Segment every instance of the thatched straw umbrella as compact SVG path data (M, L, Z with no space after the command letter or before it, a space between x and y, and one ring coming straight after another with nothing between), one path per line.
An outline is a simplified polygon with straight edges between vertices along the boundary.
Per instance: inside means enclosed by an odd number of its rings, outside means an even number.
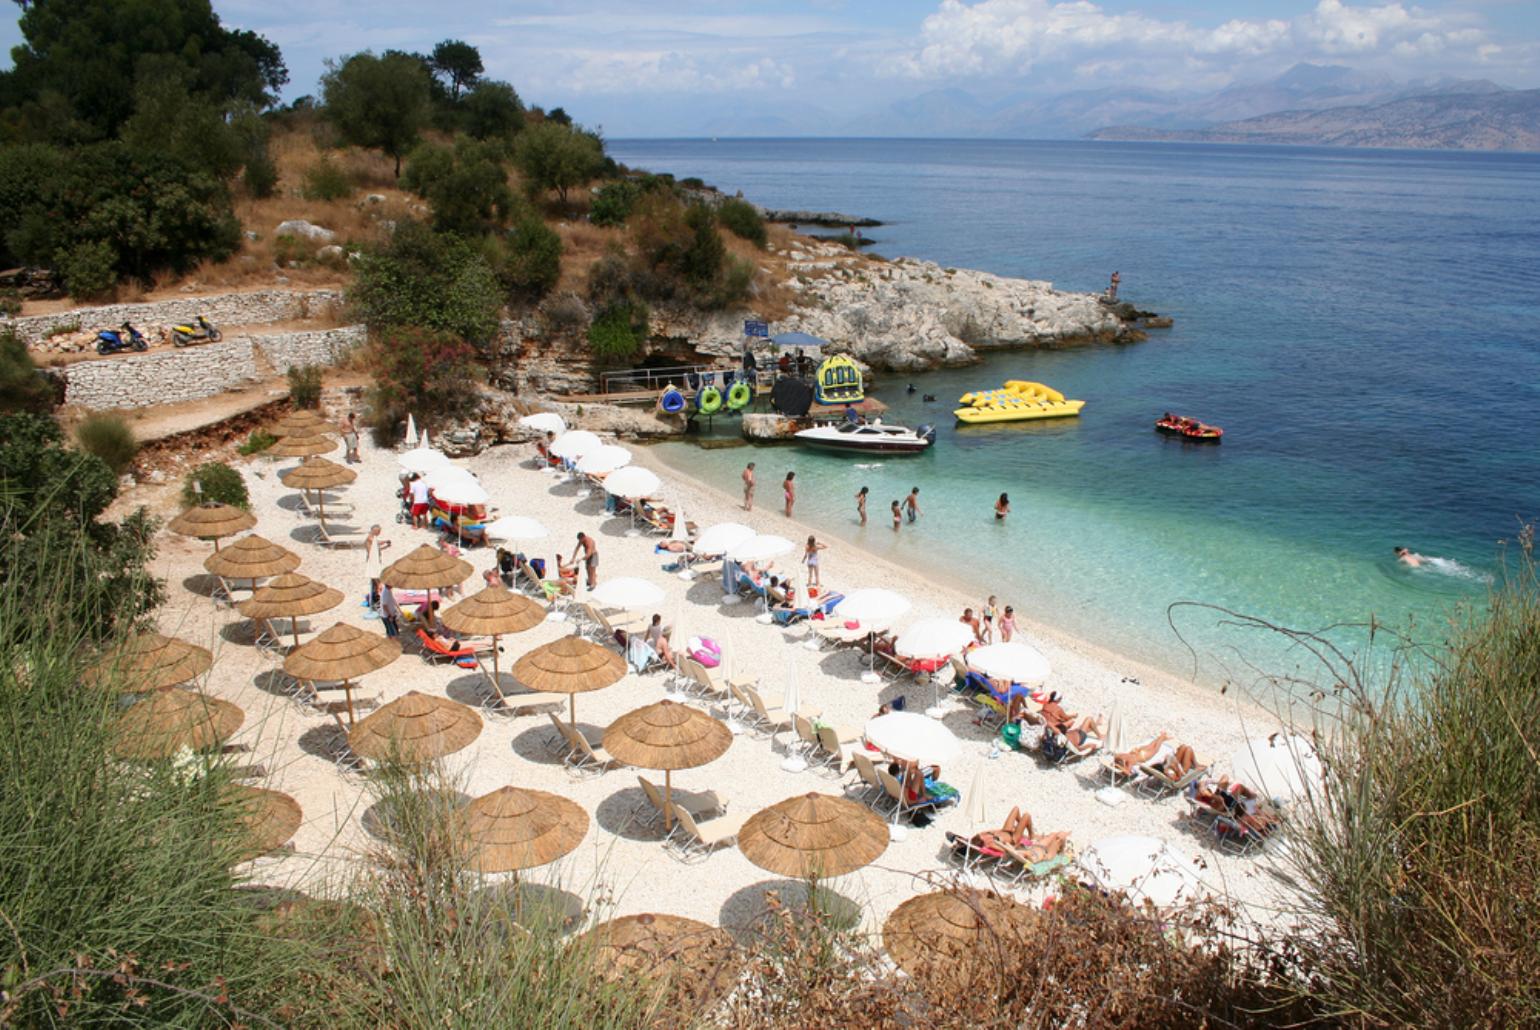
M516 662L513 672L516 679L532 690L569 694L569 723L575 728L575 694L607 688L623 678L627 670L626 664L619 654L603 646L576 635L569 635L528 652Z
M767 871L799 879L836 877L864 867L882 855L890 839L886 822L865 806L842 797L811 793L782 801L753 815L738 833L739 848L749 860Z
M286 435L266 449L265 454L277 458L305 458L330 452L340 447L340 441L324 431L316 431Z
M724 930L700 921L674 915L647 913L616 918L599 925L574 939L571 946L581 951L592 948L594 969L606 980L667 977L675 988L697 1005L706 1004L725 994L736 983L742 960L730 935Z
M476 739L482 728L482 719L472 708L449 700L411 691L358 722L348 733L348 745L357 756L372 759L392 758L407 763L421 763L459 751Z
M472 576L474 570L470 564L428 544L423 544L383 569L379 577L382 583L395 589L415 589L430 590L459 585Z
M232 783L228 788L227 799L236 812L241 834L240 860L247 860L271 853L286 844L293 836L303 821L302 809L292 796L279 791Z
M237 611L251 619L289 618L295 647L299 646L297 620L300 616L313 615L330 610L343 602L342 593L297 573L288 573L272 580L254 593L252 597L237 604Z
M458 815L460 836L473 869L481 873L514 872L548 864L568 854L580 844L587 832L590 820L586 811L575 802L552 793L504 786L471 801Z
M280 438L293 435L313 435L318 431L325 432L330 430L331 423L317 411L306 409L295 409L280 418L271 428L272 434Z
M208 540L213 540L215 551L219 551L219 540L255 527L257 519L248 512L222 502L206 502L187 509L169 523L170 530L181 535Z
M285 672L296 679L311 682L339 682L344 690L349 726L355 722L352 692L354 679L388 665L401 656L401 647L397 640L364 631L355 627L339 622L303 645L299 646L285 658L283 666Z
M699 709L665 700L624 714L614 721L604 733L603 746L607 752L621 762L635 767L665 771L665 828L672 830L671 787L671 772L676 769L694 768L709 763L724 754L732 744L733 735L726 725Z
M111 650L85 673L83 680L93 686L107 685L123 693L142 693L189 682L210 669L212 665L211 651L176 638L150 632L136 633Z
M357 477L356 471L314 454L307 458L298 466L280 474L279 478L284 485L305 493L314 490L317 494L318 516L324 523L324 508L325 490L353 483Z
M244 712L234 704L196 692L164 688L141 698L119 716L116 724L113 751L118 757L148 760L169 758L184 748L204 752L234 734L244 720Z
M302 563L298 555L253 533L235 541L229 546L204 559L204 567L209 573L224 580L248 580L255 591L256 580L269 578L291 572Z
M470 636L491 636L493 644L493 689L503 698L500 680L498 638L503 635L520 633L543 623L547 613L545 609L529 598L514 594L501 585L492 585L462 600L438 616L440 622L454 632Z
M883 946L898 965L911 976L928 978L957 967L975 955L993 954L993 943L1010 933L1037 932L1040 913L1012 899L984 890L955 888L909 898L894 910L883 927Z

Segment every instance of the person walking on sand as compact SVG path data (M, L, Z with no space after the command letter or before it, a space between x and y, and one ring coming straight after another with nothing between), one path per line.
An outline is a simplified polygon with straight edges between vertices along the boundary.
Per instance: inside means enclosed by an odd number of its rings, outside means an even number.
M354 411L349 413L342 427L342 436L345 447L345 461L349 464L359 463L361 459L359 452L359 434Z
M1010 503L1007 493L1002 493L994 506L995 518L998 521L1003 521L1010 512Z
M892 527L894 531L900 530L902 523L902 515L900 507L900 501L894 500L891 505L891 511L893 523Z
M383 552L391 546L391 541L381 537L382 530L380 524L373 524L366 536L363 547L366 569L371 576L377 576L384 566L384 556Z
M867 524L867 499L869 492L869 487L863 485L858 491L855 498L859 520L859 524L863 526Z
M1014 608L1007 604L999 621L999 631L1002 644L1010 642L1016 631Z
M912 524L916 522L920 514L920 509L918 500L919 486L914 486L904 502L904 508L906 512L908 522Z
M755 486L755 463L751 461L746 466L742 473L744 502L743 507L745 511L752 511Z
M599 559L597 546L593 538L580 531L576 535L577 546L567 564L575 562L581 554L586 572L586 585L588 590L593 590L597 584L597 571Z
M814 535L808 535L803 561L807 567L808 573L807 583L810 588L817 588L821 586L819 571L819 552L826 549L826 545L818 544Z
M988 644L993 642L994 625L998 615L997 597L991 594L982 609L982 624L980 636L983 643Z
M795 499L794 471L789 471L783 483L785 510L785 517L792 518Z
M410 483L411 513L413 526L420 529L427 528L429 508L429 488L425 479L421 475L413 473Z

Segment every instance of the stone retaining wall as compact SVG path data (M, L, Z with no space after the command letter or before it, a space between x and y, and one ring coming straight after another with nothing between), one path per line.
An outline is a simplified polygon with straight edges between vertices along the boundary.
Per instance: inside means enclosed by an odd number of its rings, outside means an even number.
M116 356L109 360L77 362L61 370L66 382L65 402L99 410L143 407L201 399L275 373L284 373L290 365L333 363L366 338L364 326L349 326L335 329L236 337L216 343L148 353Z
M5 323L30 345L41 344L46 333L58 326L78 323L80 329L95 332L102 329L115 328L125 321L132 322L143 331L153 327L191 322L201 313L216 325L255 325L317 317L329 307L340 309L343 299L342 290L326 289L303 291L275 289L270 290L181 298L147 303L106 305L17 318Z

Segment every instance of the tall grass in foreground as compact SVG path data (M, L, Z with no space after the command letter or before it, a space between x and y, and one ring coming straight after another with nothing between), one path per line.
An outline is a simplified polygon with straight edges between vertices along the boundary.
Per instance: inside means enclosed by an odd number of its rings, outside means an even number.
M1377 696L1340 668L1352 702L1341 730L1324 743L1328 788L1296 828L1293 872L1302 888L1307 930L1290 942L1298 947L1302 986L1319 1008L1352 1024L1370 1026L1540 1026L1540 734L1540 591L1529 529L1525 529L1487 611L1464 615L1432 672L1403 677Z
M120 703L111 691L82 685L81 672L94 655L89 635L102 616L87 583L101 557L63 534L26 539L6 532L0 548L43 547L34 567L59 571L54 578L10 576L0 582L0 818L0 1024L32 1026L91 1024L206 1026L264 1022L253 1010L265 1008L284 972L302 956L254 932L254 910L236 891L229 871L237 856L233 813L223 794L228 774L217 764L207 776L181 776L167 764L144 765L116 760L109 751Z

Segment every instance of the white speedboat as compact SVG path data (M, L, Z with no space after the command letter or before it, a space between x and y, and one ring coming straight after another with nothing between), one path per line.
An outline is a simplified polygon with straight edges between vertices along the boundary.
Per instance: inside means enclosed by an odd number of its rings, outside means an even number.
M794 439L801 443L824 449L867 452L906 453L921 453L935 441L935 428L925 424L916 429L876 422L870 423L842 422L821 425L794 433Z

